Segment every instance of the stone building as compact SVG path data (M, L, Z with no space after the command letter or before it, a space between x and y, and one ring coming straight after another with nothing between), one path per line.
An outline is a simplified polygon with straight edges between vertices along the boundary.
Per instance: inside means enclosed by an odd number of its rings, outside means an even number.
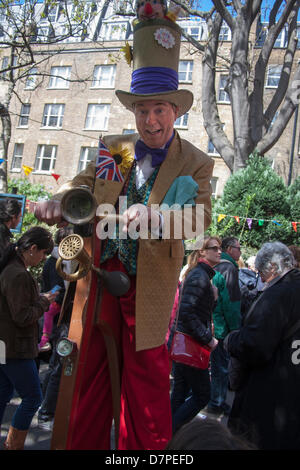
M8 158L8 177L13 178L24 177L22 165L34 168L29 177L30 181L44 184L49 191L55 192L57 188L84 168L89 161L95 157L100 135L135 132L135 117L121 105L115 95L115 89L130 90L131 71L121 50L126 40L131 41L132 35L131 18L112 18L109 7L103 19L95 21L89 36L94 38L97 30L97 41L79 38L68 39L60 45L61 53L52 55L43 65L48 74L40 83L36 71L32 68L32 75L26 81L18 83L17 93L21 100L14 98L10 107L12 122L12 132ZM201 105L202 71L202 57L183 39L181 50L179 70L179 88L187 88L194 92L194 103L190 112L175 122L181 136L212 156L215 162L212 184L214 196L221 195L225 183L230 175L230 171L210 141L204 128ZM294 117L292 118L280 139L268 153L276 171L287 181L292 146L294 145L294 161L292 171L293 180L299 173L299 123L296 122L296 137L293 142ZM219 113L229 138L232 139L232 124L231 107L228 95L224 89L226 77L226 70L219 69L217 75L217 88ZM266 92L273 94L278 82L278 66L282 64L285 43L282 37L273 52L271 64L266 82ZM179 21L180 26L198 40L205 39L206 29L205 23L186 18ZM225 27L222 30L223 48L229 52L230 38L230 29ZM57 16L59 5L51 10L52 24L62 27ZM50 47L41 41L38 46L41 55ZM49 25L46 17L41 27L47 29ZM57 181L51 174L60 175ZM2 61L6 59L4 50Z

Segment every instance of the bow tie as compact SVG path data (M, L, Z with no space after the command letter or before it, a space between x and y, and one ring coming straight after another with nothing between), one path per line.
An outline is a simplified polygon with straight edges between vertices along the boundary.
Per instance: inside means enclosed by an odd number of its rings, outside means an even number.
M135 149L135 159L138 161L142 159L147 154L151 154L152 158L152 167L156 167L160 165L164 160L167 154L168 150L169 147L172 140L173 136L172 137L163 149L157 148L151 148L146 145L143 141L139 140L136 142Z

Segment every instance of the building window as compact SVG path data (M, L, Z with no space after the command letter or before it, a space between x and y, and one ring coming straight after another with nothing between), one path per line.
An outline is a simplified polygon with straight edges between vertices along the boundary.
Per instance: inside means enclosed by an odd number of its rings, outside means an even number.
M49 83L49 88L56 89L61 88L65 89L69 88L69 82L71 71L71 67L67 66L58 66L56 67L51 67L51 71L50 73L51 75Z
M26 89L34 89L36 85L36 83L37 75L36 77L37 69L38 68L34 67L28 72L28 76L26 77L25 88Z
M231 38L231 31L228 25L222 25L220 31L219 37L219 41L229 41Z
M54 169L55 165L56 158L57 146L51 145L38 145L36 158L35 165L35 172L43 172L48 173L52 171Z
M11 171L21 171L22 161L24 146L24 144L22 143L16 143L14 147L14 150L11 165Z
M282 69L282 66L280 65L273 65L268 67L267 79L266 83L266 87L275 88L277 88L279 83L280 78Z
M210 140L212 139L209 139L208 146L208 151L207 149L208 154L216 155L220 155L216 148L215 147L212 141Z
M57 22L59 17L60 12L60 8L59 4L55 5L54 5L50 7L49 6L48 13L48 18L49 22Z
M287 26L285 26L280 32L274 44L274 48L285 48L287 47L288 39L288 33Z
M182 83L191 83L192 81L193 65L193 61L188 60L186 61L179 60L179 69L178 74L179 82Z
M30 104L23 104L21 107L18 126L21 127L28 127L29 119L30 112L31 106Z
M98 152L98 147L82 147L80 153L80 155L78 167L78 172L80 172L84 170L88 164L92 161L96 161L97 156Z
M7 56L3 57L2 62L1 69L4 70L8 68L9 58L10 57ZM1 74L3 78L5 78L7 73L7 70L6 72L2 72Z
M196 40L200 40L204 38L204 30L203 25L189 25L187 26L183 26L182 29L184 32L186 34L190 36L194 39Z
M210 183L211 183L212 193L212 197L215 198L217 197L217 193L218 179L217 177L212 177Z
M225 89L227 82L228 76L226 75L221 75L220 77L219 86L218 101L224 103L230 103L230 99L229 95L225 90Z
M136 133L136 130L134 129L123 129L122 134L125 135L132 134Z
M93 78L92 87L99 88L114 88L115 84L116 65L102 65L100 66L95 66L94 71Z
M89 104L88 107L85 124L85 129L94 130L107 130L108 126L109 113L110 109L110 104Z
M125 40L127 31L128 24L127 22L115 23L117 22L113 22L111 23L104 23L102 26L100 35L100 39L107 41L121 40Z
M183 128L187 129L188 127L188 118L189 114L187 113L183 115L176 119L175 124L174 122L174 127L177 128Z
M44 108L43 118L42 122L42 126L44 127L61 128L64 114L64 110L65 106L64 104L46 104Z

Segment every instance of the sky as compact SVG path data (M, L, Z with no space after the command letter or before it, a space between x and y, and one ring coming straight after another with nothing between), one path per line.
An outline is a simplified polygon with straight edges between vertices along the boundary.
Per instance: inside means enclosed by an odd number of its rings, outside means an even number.
M263 0L262 3L262 20L265 21L267 16L275 2L275 0ZM200 5L199 9L203 11L208 11L212 8L213 4L212 0L198 0L196 3ZM300 21L300 12L298 16L298 21Z

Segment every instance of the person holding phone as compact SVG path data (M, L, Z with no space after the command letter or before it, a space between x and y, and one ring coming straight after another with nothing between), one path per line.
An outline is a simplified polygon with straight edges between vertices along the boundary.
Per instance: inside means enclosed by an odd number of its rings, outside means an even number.
M41 386L37 366L35 360L38 354L38 320L49 307L57 295L50 292L40 294L37 283L28 270L29 267L36 266L46 258L53 248L53 242L51 234L48 230L37 226L26 231L16 243L9 246L0 262L0 340L5 346L5 357L0 360L0 426L7 405L12 397L15 389L21 398L21 402L17 408L12 420L4 445L7 450L22 450L33 417L40 405L42 400Z

